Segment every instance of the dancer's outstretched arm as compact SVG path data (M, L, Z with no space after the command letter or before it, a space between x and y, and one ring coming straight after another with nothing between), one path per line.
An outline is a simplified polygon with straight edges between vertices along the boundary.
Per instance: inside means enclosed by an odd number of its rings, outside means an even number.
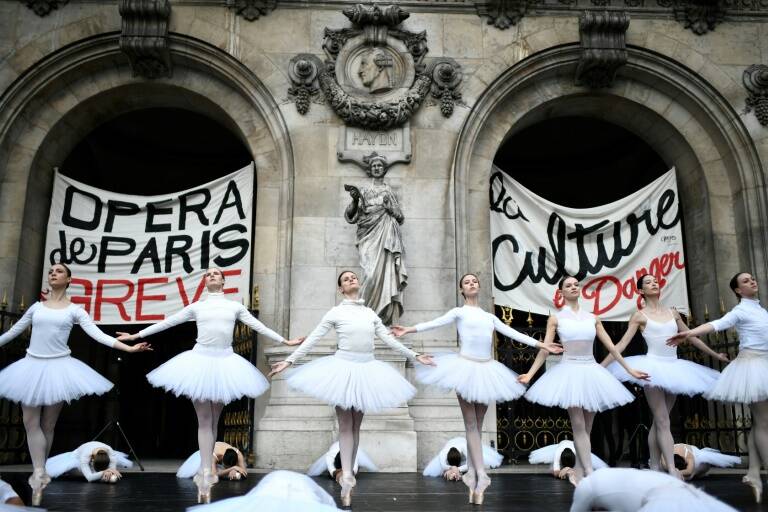
M619 342L615 346L616 351L620 354L622 354L637 332L643 321L643 315L638 311L632 315L628 324L627 329ZM614 357L610 354L600 363L603 367L607 366L614 361Z
M112 348L126 352L131 352L152 351L151 345L145 342L129 345L125 344L106 334L97 327L85 310L79 308L75 308L76 321L90 337L100 343Z
M709 355L715 359L725 362L731 361L726 353L717 353L702 340L695 336L687 339L699 350ZM687 331L688 327L683 321L677 310L673 309L672 311L678 327L679 332Z
M42 306L35 302L24 314L10 329L0 336L0 347L8 343L14 339L27 329L32 322L32 316L35 309Z
M539 370L544 363L548 355L548 351L541 349L538 354L527 373L519 375L518 382L525 384L528 384ZM551 315L548 319L545 335L544 344L553 344L557 328L557 318L555 315Z
M493 316L494 326L496 330L505 336L519 342L553 354L558 354L563 352L563 349L561 345L553 341L554 336L549 340L545 335L545 340L540 342L529 336L523 334L505 324L495 316Z
M713 332L726 330L734 327L746 318L741 318L742 312L736 309L730 311L720 318L701 325L693 329L686 329L669 338L667 345L676 346L682 343L687 339L693 337L698 337Z
M238 320L257 332L262 335L276 342L291 346L300 344L304 341L305 337L301 337L289 340L270 329L250 313L242 304L238 312Z
M414 359L424 365L435 366L431 355L423 354L419 354L412 350L407 348L393 337L378 316L377 316L374 322L375 335L391 348L395 350L410 359Z
M408 334L418 332L422 332L435 329L455 322L458 317L459 308L454 308L441 316L429 321L419 323L413 326L404 326L396 325L391 327L391 332L397 337L401 337Z
M335 318L333 309L325 314L321 321L299 347L283 361L272 364L268 377L278 374L287 368L297 360L305 356L313 347L329 330L335 326Z
M131 341L149 336L185 322L194 320L194 312L192 309L193 304L190 304L178 312L157 323L154 324L142 330L137 333L131 334L124 332L117 332L118 336L118 341Z
M602 325L600 320L596 318L596 325L597 337L603 344L613 358L633 377L640 380L649 380L650 376L646 373L641 371L632 369L618 352L610 337Z

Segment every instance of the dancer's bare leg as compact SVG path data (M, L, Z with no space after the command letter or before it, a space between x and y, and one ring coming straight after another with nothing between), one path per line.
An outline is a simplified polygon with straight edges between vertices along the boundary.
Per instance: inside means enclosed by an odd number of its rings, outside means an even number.
M474 403L474 406L476 418L476 423L478 426L478 436L476 440L478 444L479 463L482 470L478 472L476 492L482 494L487 487L490 486L491 481L485 469L482 448L482 430L485 416L489 405L481 403Z
M477 488L478 484L482 481L486 488L489 479L485 471L482 456L481 432L482 424L478 424L478 412L476 408L477 404L467 401L460 396L458 396L459 403L465 426L467 446L467 453L468 465L474 470L475 482L471 481L473 475L468 475L464 482L469 487L470 495L470 501ZM472 489L472 483L476 485Z
M579 407L569 407L568 411L574 438L574 444L577 460L580 467L579 470L583 471L583 475L578 474L578 469L576 477L578 481L584 475L589 475L592 473L591 454L591 442L589 434L587 430L587 422L589 418L590 428L594 417L594 413L590 413Z
M748 436L748 446L749 462L748 471L746 476L751 480L757 482L761 481L761 475L762 461L758 453L754 440L754 429L751 429Z
M64 404L64 402L60 402L52 405L43 407L41 417L41 427L46 440L46 450L45 457L48 458L52 447L54 436L55 426Z
M42 407L36 406L26 406L22 404L23 419L27 437L27 441L33 466L33 472L29 480L29 484L32 489L32 505L39 506L42 499L42 492L44 488L50 481L50 477L47 476L45 469L47 442L41 425Z
M356 483L353 472L354 462L353 455L355 451L355 421L354 412L349 409L343 409L337 406L336 411L339 427L339 447L342 470L341 483L341 491L340 495L343 506L349 506L351 503L351 495L352 489Z
M756 500L759 504L762 498L762 480L759 471L760 465L764 462L768 460L768 401L762 401L750 404L750 408L752 419L752 428L750 434L752 442L749 443L750 469L752 468L752 460L753 456L758 462L758 471L755 479L748 474L745 478L745 482L752 486Z
M645 386L645 395L653 417L653 421L652 428L655 433L654 439L657 447L649 446L651 453L655 451L661 455L666 463L667 471L670 475L677 475L679 474L674 465L674 441L671 433L669 412L670 400L664 390L657 387ZM670 403L674 404L674 398L672 398Z
M363 411L352 409L353 425L353 437L354 441L352 455L352 467L354 471L354 463L357 459L357 455L359 447L360 441L360 430L364 415Z

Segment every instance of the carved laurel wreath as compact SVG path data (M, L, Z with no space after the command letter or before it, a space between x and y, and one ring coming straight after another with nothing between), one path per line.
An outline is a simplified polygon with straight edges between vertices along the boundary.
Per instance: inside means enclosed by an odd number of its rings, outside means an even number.
M376 4L365 6L359 4L353 8L343 10L344 14L354 23L354 28L326 29L322 47L327 57L324 64L313 54L299 54L292 58L289 65L289 76L292 82L287 94L295 103L298 112L303 116L308 112L312 99L318 96L320 90L336 113L348 125L374 130L384 130L398 126L408 121L430 94L439 101L443 115L448 118L453 113L455 101L460 101L461 95L457 90L462 78L460 65L452 59L444 58L437 60L427 69L423 61L428 50L425 32L414 33L395 27L411 15L395 5L383 6ZM396 98L385 101L374 101L357 98L345 92L336 80L335 70L337 57L348 40L373 27L385 30L387 34L403 42L413 58L416 72L413 84Z

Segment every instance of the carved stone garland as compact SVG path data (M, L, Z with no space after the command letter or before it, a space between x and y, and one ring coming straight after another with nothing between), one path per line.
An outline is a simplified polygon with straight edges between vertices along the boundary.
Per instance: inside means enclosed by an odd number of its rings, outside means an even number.
M576 85L585 85L592 88L603 88L611 86L618 68L627 63L627 55L625 37L630 21L627 13L612 11L599 12L585 11L580 18L579 27L581 46L581 52L576 72Z
M128 57L135 76L153 79L165 76L172 76L172 66L169 47L168 28L171 11L171 6L169 0L120 0L119 12L122 18L122 29L119 41L120 48Z
M488 18L487 23L494 26L499 29L503 30L517 24L526 13L529 4L529 0L490 0L485 2L477 2L476 7L479 16Z
M764 126L768 126L768 66L761 64L756 64L748 67L743 74L743 83L749 94L746 100L745 114L753 111L760 124Z
M26 6L34 11L38 16L43 17L49 14L53 10L68 3L70 0L23 0Z
M683 24L683 26L698 35L702 35L713 30L723 19L725 15L725 9L721 0L685 0L687 1L675 3L674 12L676 20Z
M440 102L442 115L448 117L453 113L455 102L461 99L458 89L462 76L460 66L452 59L445 58L436 61L427 69L424 59L428 51L426 32L410 32L397 26L411 15L396 5L383 6L379 4L359 5L342 11L353 24L353 28L325 29L322 47L326 55L325 64L321 63L317 57L307 54L296 55L289 64L289 74L292 84L288 91L288 96L294 100L298 112L303 115L308 112L312 98L317 98L320 89L330 105L346 124L372 130L386 130L403 124L410 119L430 93ZM364 39L368 48L374 49L380 46L386 46L393 38L402 45L413 60L413 81L401 91L386 95L372 94L363 95L351 93L340 84L337 77L338 58L349 41ZM385 55L376 58L379 65L392 67L390 58Z
M236 14L241 16L248 21L254 21L272 12L277 7L277 0L227 0L227 6L235 10Z

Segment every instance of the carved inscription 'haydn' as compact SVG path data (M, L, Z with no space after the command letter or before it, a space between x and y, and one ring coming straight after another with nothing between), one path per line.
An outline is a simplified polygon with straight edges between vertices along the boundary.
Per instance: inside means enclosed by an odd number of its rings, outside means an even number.
M354 127L341 127L339 135L337 150L338 158L343 161L352 161L365 168L363 158L375 152L386 157L389 165L396 162L409 162L411 158L411 146L409 125L389 130L372 131Z

